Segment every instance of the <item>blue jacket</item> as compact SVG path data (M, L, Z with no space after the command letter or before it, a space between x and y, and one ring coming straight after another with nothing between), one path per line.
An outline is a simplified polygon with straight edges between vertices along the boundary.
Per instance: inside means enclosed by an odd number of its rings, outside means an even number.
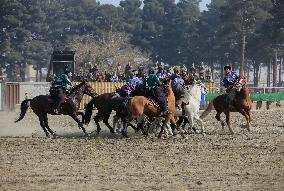
M132 89L133 90L137 88L137 86L138 86L143 83L143 81L137 77L134 77L128 81L128 87L129 85Z
M156 72L156 76L157 76L159 80L165 79L167 76L167 74L166 73L162 73L158 72L157 74Z
M229 88L228 87L233 85L238 82L239 78L239 75L234 71L230 71L232 72L228 75L225 75L224 79L223 77L223 85L225 88Z
M183 86L185 85L185 82L181 76L177 75L175 75L172 81L172 85L173 87L177 85L177 84L181 84L179 85Z

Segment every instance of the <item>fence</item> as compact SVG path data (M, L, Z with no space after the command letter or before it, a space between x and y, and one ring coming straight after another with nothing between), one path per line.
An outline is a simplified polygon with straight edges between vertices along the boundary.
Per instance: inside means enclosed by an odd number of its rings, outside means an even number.
M49 92L50 83L48 82L35 82L31 83L27 82L8 82L4 84L1 85L3 85L2 89L4 88L5 90L2 95L4 95L1 97L5 97L5 103L4 101L5 108L9 109L10 110L14 110L16 105L19 107L19 105L25 98L25 93L27 93L29 98L32 98L38 95L45 95L49 93L48 90ZM124 82L89 82L90 84L95 90L98 94L106 93L110 93L115 91L115 87L120 87L126 83ZM215 94L220 90L216 88L214 83L212 82L208 82L204 84L206 86L208 90L208 94L206 97L206 101L210 101L211 100L219 94ZM85 105L91 100L91 96L84 95L83 99L80 105L80 109L84 109ZM268 92L267 87L265 91L266 92Z
M4 110L3 109L3 107L2 98L4 94L2 88L2 84L0 81L0 111Z
M249 88L251 92L251 100L254 101L280 101L284 100L284 87L249 87ZM219 95L221 95L220 91L216 91L216 93L208 93L206 96L206 101L211 101L216 97Z

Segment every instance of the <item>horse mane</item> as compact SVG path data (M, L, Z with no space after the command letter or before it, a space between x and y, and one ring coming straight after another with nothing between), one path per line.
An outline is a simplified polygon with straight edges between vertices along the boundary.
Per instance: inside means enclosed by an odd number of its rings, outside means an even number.
M74 92L78 92L76 91L81 88L81 87L86 83L82 82L80 84L73 86L73 87L70 91L69 95L73 94Z

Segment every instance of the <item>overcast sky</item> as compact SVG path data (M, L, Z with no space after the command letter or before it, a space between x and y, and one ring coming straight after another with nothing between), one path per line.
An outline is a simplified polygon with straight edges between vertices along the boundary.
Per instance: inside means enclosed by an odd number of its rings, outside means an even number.
M103 4L113 4L117 6L118 5L119 5L120 0L97 0L99 1ZM207 9L206 6L206 4L208 4L212 1L210 0L202 0L202 4L201 2L200 7L201 11L205 9Z

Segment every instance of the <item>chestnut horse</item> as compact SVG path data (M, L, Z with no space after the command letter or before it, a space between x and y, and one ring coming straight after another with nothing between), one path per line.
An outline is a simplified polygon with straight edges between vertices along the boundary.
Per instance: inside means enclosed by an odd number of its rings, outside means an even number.
M217 97L211 102L209 104L205 111L201 114L201 119L207 116L209 113L213 108L213 105L217 113L215 117L217 120L221 122L222 127L226 126L225 125L225 124L220 118L221 113L225 112L224 113L226 116L226 122L231 133L232 135L233 133L230 122L230 112L238 112L245 116L247 124L246 125L246 126L249 132L250 131L252 118L252 111L251 113L252 106L252 102L250 98L250 92L247 86L245 77L241 77L238 83L233 87L237 89L237 91L234 102L234 108L229 108L228 104L226 101L228 95L226 94L220 95Z
M128 123L135 119L142 119L145 115L151 119L155 117L161 117L161 113L162 111L149 100L146 97L142 96L135 96L131 98L130 99L127 105L128 117L128 122L124 123L124 127L122 131L123 135L127 137L127 129ZM166 127L169 122L176 128L175 111L176 111L175 104L175 98L171 85L171 80L167 80L163 83L165 83L164 87L158 87L161 88L167 88L167 92L168 110L169 112L167 116L163 116L165 119L162 126L161 130L159 134L159 137L161 137ZM143 131L143 128L140 129Z
M30 106L34 113L38 116L40 123L41 126L45 133L47 137L52 136L50 137L54 137L56 136L54 132L50 128L48 124L48 121L47 114L56 115L53 110L53 106L54 102L51 97L50 95L40 95L30 99L24 100L21 104L21 111L20 116L15 122L15 123L23 119L29 107ZM78 114L79 106L84 94L86 94L93 97L97 95L94 89L85 81L84 81L78 85L74 86L69 94L67 95L59 113L59 115L63 114L64 115L68 115L72 117L78 124L78 125L82 130L86 136L90 136L86 133L85 129L80 121L77 116Z

